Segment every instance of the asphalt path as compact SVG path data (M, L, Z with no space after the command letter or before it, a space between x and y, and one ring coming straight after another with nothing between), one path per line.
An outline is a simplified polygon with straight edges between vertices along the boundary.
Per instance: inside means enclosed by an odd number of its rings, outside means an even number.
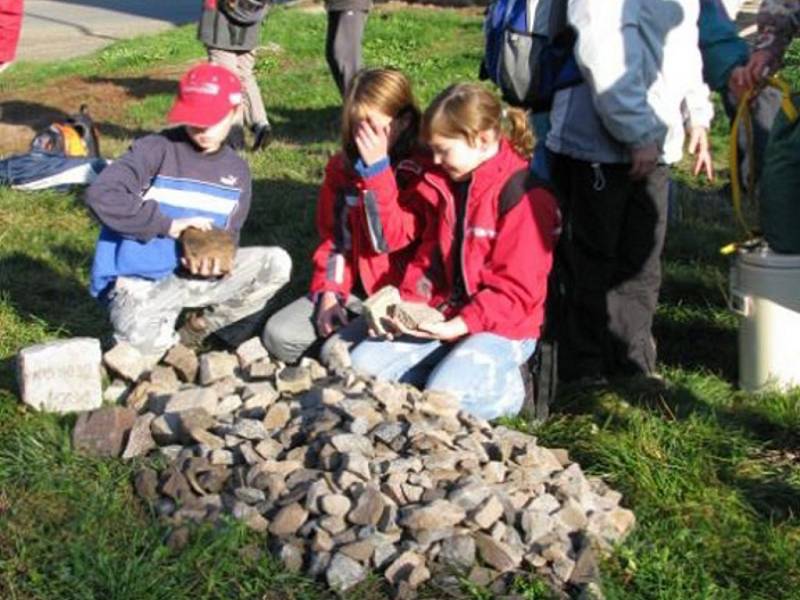
M90 53L115 41L165 30L177 25L197 21L201 7L201 0L25 0L21 38L17 52L17 61L44 61L68 58Z

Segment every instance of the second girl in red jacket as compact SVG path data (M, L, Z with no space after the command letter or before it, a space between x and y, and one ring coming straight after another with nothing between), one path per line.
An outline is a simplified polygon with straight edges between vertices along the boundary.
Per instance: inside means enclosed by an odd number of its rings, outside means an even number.
M449 87L435 99L423 116L422 135L432 151L431 164L420 164L415 182L405 190L399 190L385 171L366 178L365 185L375 199L373 212L379 215L385 244L390 249L405 242L414 230L422 230L420 243L406 270L400 286L403 298L423 301L444 311L447 320L394 340L370 338L357 346L352 353L353 367L363 373L455 393L465 409L485 419L518 412L523 402L524 389L520 368L532 354L542 326L549 273L560 224L556 200L545 188L525 186L532 137L523 112L509 109L507 115L494 95L479 85L461 84ZM388 133L367 123L360 128L356 138L362 158L366 163L381 163Z

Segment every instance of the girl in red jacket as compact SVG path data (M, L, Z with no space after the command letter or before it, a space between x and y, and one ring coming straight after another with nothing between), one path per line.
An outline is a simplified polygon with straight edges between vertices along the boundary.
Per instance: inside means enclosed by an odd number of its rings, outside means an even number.
M445 312L445 320L393 340L371 338L358 345L351 354L354 368L363 373L391 380L399 380L456 394L466 410L486 419L518 412L525 396L520 368L532 354L543 322L547 282L560 223L556 200L546 189L528 185L528 161L533 140L523 111L502 108L496 97L480 85L459 83L441 93L423 115L422 136L432 150L432 161L406 190L396 190L388 179L377 174L365 181L366 189L374 193L387 248L403 243L414 229L422 229L422 238L399 286L404 299L422 301ZM364 162L380 164L387 145L387 132L369 121L360 127L356 139Z
M414 248L412 242L420 236L409 227L404 243L397 240L391 257L383 240L370 192L363 184L364 179L379 169L401 185L405 176L402 162L417 145L420 115L409 80L403 73L392 69L368 69L360 72L353 80L345 99L342 115L342 150L331 158L327 165L318 203L316 219L320 242L313 255L313 270L309 294L298 299L273 315L266 324L262 340L272 355L286 362L295 362L317 342L338 331L331 339L344 339L349 345L365 337L367 331L360 318L347 325L354 313L360 312L360 299L389 284L397 285ZM377 124L386 135L386 151L381 162L366 165L359 155L354 136L365 121ZM324 363L330 344L326 344L320 354Z

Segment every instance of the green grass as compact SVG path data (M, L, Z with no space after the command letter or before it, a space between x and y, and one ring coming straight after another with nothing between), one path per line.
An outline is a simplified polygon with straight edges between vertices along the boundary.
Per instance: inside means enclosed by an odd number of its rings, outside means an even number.
M513 425L535 433L543 444L568 448L585 469L619 489L637 516L636 532L604 562L604 588L609 598L682 600L800 598L800 393L750 396L736 390L736 320L725 307L728 260L718 255L718 247L737 237L731 223L683 222L669 231L664 264L665 283L655 325L662 367L670 387L661 392L628 383L591 391L562 388L557 412L545 426L511 420ZM324 587L286 572L264 554L264 539L232 523L198 532L183 551L175 554L164 544L170 533L133 494L131 480L136 464L82 458L71 450L69 436L74 418L27 412L18 401L13 372L14 354L30 343L72 336L107 336L108 324L87 293L88 271L97 228L82 204L80 192L24 192L0 190L0 599L325 598ZM257 72L279 138L266 153L247 156L254 173L255 202L243 238L245 243L278 244L290 250L296 266L293 283L280 297L284 302L302 292L308 283L316 195L328 155L336 149L338 98L323 58L324 15L276 8L264 30L264 41L278 44L263 53ZM191 25L149 38L118 43L90 57L65 62L17 65L0 79L4 100L68 78L141 83L151 76L156 80L110 122L101 123L106 150L121 152L136 132L160 128L174 89L174 75L204 55ZM450 11L381 9L371 15L364 44L367 63L396 65L410 73L423 106L450 81L474 79L481 50L480 18ZM540 581L530 577L517 582L517 593L530 600L548 596ZM384 598L387 594L375 578L347 597ZM464 587L464 597L490 598L488 591ZM715 123L715 145L720 145L725 121Z

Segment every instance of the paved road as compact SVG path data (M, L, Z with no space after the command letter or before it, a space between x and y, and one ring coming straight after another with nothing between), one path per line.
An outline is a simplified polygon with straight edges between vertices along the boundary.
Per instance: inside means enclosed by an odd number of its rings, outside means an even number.
M201 0L25 0L22 32L17 55L18 60L42 61L73 57L92 52L114 41L168 29L175 25L195 21L199 17Z

